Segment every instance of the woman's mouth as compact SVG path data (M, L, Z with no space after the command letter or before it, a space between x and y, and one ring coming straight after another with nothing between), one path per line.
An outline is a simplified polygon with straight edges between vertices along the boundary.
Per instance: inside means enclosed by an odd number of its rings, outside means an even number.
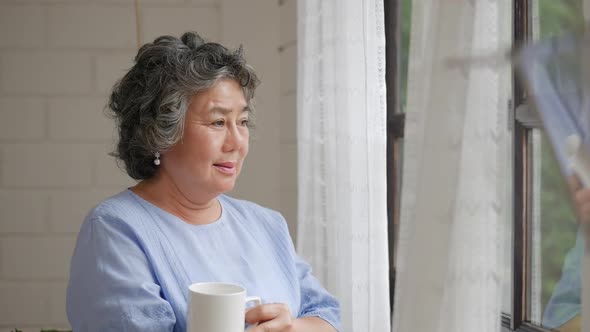
M224 162L222 163L217 163L213 165L217 170L225 174L232 175L236 173L236 163L230 162Z

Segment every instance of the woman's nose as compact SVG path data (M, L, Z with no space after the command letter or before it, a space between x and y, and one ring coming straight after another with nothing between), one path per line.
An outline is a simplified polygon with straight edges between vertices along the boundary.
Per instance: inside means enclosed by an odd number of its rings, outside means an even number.
M225 138L224 147L226 151L230 151L238 148L242 145L245 138L243 133L242 133L237 125L232 125L228 127L226 136Z

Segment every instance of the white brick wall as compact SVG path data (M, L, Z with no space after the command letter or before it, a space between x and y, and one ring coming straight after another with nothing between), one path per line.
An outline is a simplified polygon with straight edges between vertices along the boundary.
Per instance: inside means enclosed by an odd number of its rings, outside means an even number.
M286 0L284 1L279 1L280 7L280 38L282 46L296 42L297 38L297 0ZM293 67L295 68L295 64Z
M0 47L42 47L46 46L45 35L45 21L44 8L37 6L23 6L5 5L0 12ZM13 32L18 31L18 33Z
M117 137L116 130L113 124L113 120L106 116L105 117L107 102L106 98L102 97L61 97L48 99L49 110L49 114L47 123L49 132L48 135L50 139L61 140L83 141L87 140L108 141L112 140ZM71 124L81 124L86 123L86 126L76 125Z
M48 209L46 214L49 219L49 225L47 226L51 232L58 233L65 233L74 234L78 232L80 224L90 209L97 205L103 199L111 195L112 191L108 190L94 189L81 189L77 190L69 189L64 189L60 190L53 190L48 200Z
M94 54L96 73L96 84L97 92L102 95L108 95L112 88L114 83L124 75L126 71L132 67L135 54L134 50L127 52L117 52L115 53L111 52ZM107 100L103 97L103 101L106 105Z
M297 223L297 138L296 89L297 67L296 63L297 49L297 0L281 0L280 5L280 43L279 47L280 57L280 158L281 177L280 188L281 211L289 223L289 228L293 238L296 243Z
M69 48L116 49L127 48L132 49L135 45L135 31L134 8L130 6L116 6L104 4L89 5L85 4L80 5L68 4L66 5L56 5L48 8L48 42L52 47L61 48Z
M297 51L296 42L294 41L292 42L287 42L281 49L281 92L282 96L286 96L292 94L296 94L297 83L296 78L296 67L291 64L296 63Z
M86 94L90 92L91 86L91 58L88 52L73 51L69 52L49 51L33 51L29 50L15 51L6 50L2 52L0 66L2 70L1 91L7 94L28 95L37 95Z
M105 189L110 187L122 189L133 185L134 181L126 175L123 169L119 167L115 158L108 154L114 150L114 144L105 144L97 145L99 144L88 147L92 156L93 173L92 180L95 188Z
M14 235L0 239L0 259L2 262L2 278L10 280L43 280L52 279L65 280L69 271L69 258L74 247L75 239L70 236L50 235L47 232L42 234L33 236L27 235ZM13 259L13 257L19 257L19 259Z
M3 189L0 192L0 233L3 235L11 235L15 233L42 233L48 231L48 216L46 212L49 205L49 195L45 192L33 190L11 189L13 190ZM0 261L0 270L2 265Z
M180 31L186 31L190 30L199 32L204 37L209 40L216 41L220 41L220 32L221 12L219 6L200 6L194 7L185 5L183 6L161 6L143 9L144 26L143 31L143 37L145 41L149 41L159 36L167 34L174 35L178 35Z
M17 327L26 332L37 332L42 328L69 328L65 312L65 291L71 254L80 225L86 213L101 200L134 183L115 163L107 153L113 150L114 134L113 121L105 116L107 96L115 81L131 66L136 50L135 14L132 0L0 0L0 332L7 332ZM295 1L241 0L140 0L144 43L163 33L177 35L187 30L196 30L208 39L232 46L243 44L249 61L255 66L263 81L257 95L258 121L250 159L234 194L281 211L288 220L291 231L295 231L296 211L295 52Z
M45 104L43 98L27 97L0 97L0 140L27 140L42 139L46 134L46 117Z
M86 145L74 143L26 143L24 144L4 144L3 165L0 182L3 186L11 188L29 188L48 187L82 187L91 185L91 156Z
M33 325L37 324L42 325L51 321L49 306L51 301L47 282L38 282L22 281L18 282L10 281L2 281L0 284L0 306L3 310L0 310L0 320L7 329L11 327Z
M281 104L280 113L281 117L280 130L280 140L281 144L288 144L286 145L296 144L297 140L297 129L296 122L297 124L296 93L293 91L289 91L289 92L281 94ZM296 163L296 160L293 161Z

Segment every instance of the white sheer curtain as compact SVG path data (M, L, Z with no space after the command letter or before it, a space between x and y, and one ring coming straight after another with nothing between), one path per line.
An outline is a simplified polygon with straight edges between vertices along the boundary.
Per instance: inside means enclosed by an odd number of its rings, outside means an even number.
M298 0L298 179L299 191L298 252L313 265L315 273L327 288L341 300L343 331L374 332L389 331L390 312L389 305L386 197L386 90L384 79L385 53L383 2L379 0Z
M509 141L506 115L509 78L503 74L510 69L490 66L450 66L447 59L457 56L495 52L509 45L510 35L508 15L510 2L499 0L415 0L413 6L409 64L408 101L406 118L400 234L394 311L393 332L431 331L435 332L500 331L501 269L501 234L506 185L503 181L504 168L509 162L506 151Z

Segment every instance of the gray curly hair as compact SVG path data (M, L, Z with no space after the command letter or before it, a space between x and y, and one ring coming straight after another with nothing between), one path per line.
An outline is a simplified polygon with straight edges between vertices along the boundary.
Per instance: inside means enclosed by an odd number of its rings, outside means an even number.
M250 105L259 80L252 67L246 63L241 47L235 50L230 50L217 43L205 42L196 32L187 32L180 38L169 36L162 36L142 46L137 53L134 66L114 85L108 104L118 127L119 139L116 150L111 154L123 162L128 175L137 180L149 179L156 174L157 167L154 163L154 153L168 150L180 140L183 134L185 116L191 99L194 94L212 87L218 80L227 78L236 80L242 87L246 100Z

